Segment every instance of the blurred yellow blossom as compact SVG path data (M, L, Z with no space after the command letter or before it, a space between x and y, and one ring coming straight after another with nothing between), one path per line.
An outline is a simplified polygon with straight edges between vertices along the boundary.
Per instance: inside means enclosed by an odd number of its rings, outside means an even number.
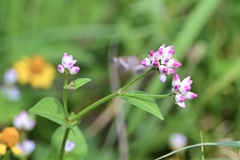
M0 155L5 155L6 153L7 148L10 148L12 152L16 155L20 154L21 152L22 151L18 148L16 146L19 140L19 137L20 135L17 129L13 127L7 127L5 128L4 128L2 132L0 134Z
M40 88L49 89L52 84L53 80L55 76L55 68L42 57L42 56L37 55L32 57L25 57L18 61L13 65L13 67L16 71L18 75L18 80L20 84L25 84L29 83L33 88Z

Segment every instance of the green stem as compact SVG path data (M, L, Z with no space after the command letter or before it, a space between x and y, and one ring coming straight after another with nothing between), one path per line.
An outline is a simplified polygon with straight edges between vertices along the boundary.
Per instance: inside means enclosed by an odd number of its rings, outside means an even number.
M3 155L2 160L9 160L10 152L8 148L5 155Z
M130 86L139 80L144 77L148 74L154 70L156 69L152 67L151 68L137 77L128 83L120 89L120 91L124 91Z
M67 74L69 73L65 72L64 75L64 85L63 89L64 87L63 92L63 103L65 115L67 118L69 115L67 107L67 90L68 90L66 86L68 85Z
M130 97L144 97L159 98L167 98L172 96L172 93L168 94L161 95L157 95L143 94L128 93L126 93L122 94Z
M99 100L87 107L77 114L76 115L72 120L74 121L78 119L79 119L84 115L98 106L115 97L119 95L119 93L117 92L115 92Z
M64 154L65 145L67 140L68 135L70 130L70 128L66 128L63 139L60 153L60 160L63 160Z
M155 69L156 68L150 68L149 70L143 73L128 83L124 86L118 91L111 94L97 101L84 109L78 113L71 119L71 121L75 121L79 119L84 115L98 106L113 98L119 96L117 95L121 95L123 91L124 91L133 84L139 80L144 77Z

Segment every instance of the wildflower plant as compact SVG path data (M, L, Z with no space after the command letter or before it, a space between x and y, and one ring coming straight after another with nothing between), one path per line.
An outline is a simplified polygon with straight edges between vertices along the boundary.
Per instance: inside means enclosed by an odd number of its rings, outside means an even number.
M142 60L141 63L144 67L148 67L148 70L138 76L122 87L117 92L112 93L88 106L79 112L77 113L69 113L67 102L67 95L68 91L76 90L77 89L90 81L90 78L79 78L71 82L68 82L68 76L75 75L80 71L80 67L76 66L77 60L74 60L73 56L66 53L63 54L61 63L56 67L59 73L64 74L63 99L63 104L53 97L46 97L41 100L29 110L29 112L46 118L59 124L61 126L53 133L51 141L51 150L46 159L51 160L57 159L61 160L66 159L84 159L87 153L88 148L87 147L86 141L81 131L77 125L83 116L92 110L104 103L118 96L127 102L138 107L143 110L163 120L164 118L155 100L157 98L163 98L172 97L176 104L183 108L185 107L185 100L196 98L197 94L190 92L191 86L193 81L188 77L181 82L179 75L175 75L172 82L173 88L169 94L161 95L154 95L138 90L129 90L129 87L153 71L158 71L160 80L163 84L169 76L175 74L177 68L178 68L182 65L180 62L173 58L175 52L173 46L164 47L166 45L161 45L157 51L150 51L147 57Z

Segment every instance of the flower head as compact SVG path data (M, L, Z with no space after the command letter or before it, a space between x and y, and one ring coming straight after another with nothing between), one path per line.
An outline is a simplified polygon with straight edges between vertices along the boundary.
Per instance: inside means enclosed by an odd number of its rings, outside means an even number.
M20 112L17 116L15 116L13 123L13 124L16 128L20 130L29 131L33 129L36 123L34 119L32 119L26 111L24 111Z
M4 84L9 84L10 85L14 84L17 80L17 73L13 68L9 68L11 69L6 70L4 76Z
M0 88L3 95L3 96L12 101L16 101L20 99L20 92L18 88L15 84L17 80L18 77L16 71L12 68L10 69L8 69L5 71L3 84L2 84Z
M52 84L53 80L55 76L55 71L54 67L45 60L42 56L36 55L37 56L30 57L26 57L15 63L13 67L16 71L18 75L18 80L20 84L25 84L29 83L33 88L38 88L49 89Z
M4 128L2 132L0 134L0 155L5 155L6 153L7 148L10 148L13 153L17 155L21 153L21 150L15 145L18 143L20 135L16 128L12 127L8 127Z
M170 145L173 150L176 150L186 146L187 142L187 137L183 134L179 133L175 133L171 135L169 141L170 141Z
M17 146L22 152L21 152L20 156L27 156L31 154L34 150L35 149L35 145L34 141L26 139L21 143L18 143Z
M67 139L65 146L65 151L68 152L69 152L74 149L76 145L75 144L75 143L68 140Z
M175 69L180 67L182 65L180 62L173 58L171 57L173 56L175 52L173 48L175 47L173 46L171 46L165 47L165 44L159 47L159 48L156 52L152 50L149 52L148 57L143 59L141 62L142 65L147 67L150 66L158 69L160 74L159 77L160 80L163 84L166 80L167 75L171 75L175 73Z
M185 108L185 100L188 99L193 99L197 97L197 94L196 94L192 92L190 92L191 86L193 82L190 78L190 76L186 77L181 83L180 78L181 77L177 74L176 74L173 79L172 83L173 89L172 87L172 91L175 96L175 100L178 105L183 108Z
M73 56L71 55L66 54L68 53L64 53L62 57L62 63L58 65L58 67L57 68L60 73L68 72L72 75L77 74L80 70L79 66L74 66L74 65L77 61L78 60L73 60Z

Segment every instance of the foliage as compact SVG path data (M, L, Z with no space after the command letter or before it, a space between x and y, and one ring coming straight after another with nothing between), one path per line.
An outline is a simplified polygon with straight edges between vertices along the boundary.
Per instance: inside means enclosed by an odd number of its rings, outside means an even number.
M65 52L73 54L81 68L81 77L89 77L93 81L69 95L69 106L72 106L71 111L78 112L88 105L109 93L113 86L107 86L109 79L108 75L113 67L107 73L109 57L117 56L134 55L141 58L150 50L158 48L161 43L171 44L175 45L176 57L183 62L184 66L179 70L182 75L190 75L194 81L193 90L198 94L198 98L192 102L187 102L187 108L181 109L174 104L171 99L157 100L158 105L165 120L160 122L156 117L121 102L124 110L123 118L125 123L127 135L130 159L136 160L141 159L153 159L161 156L171 151L168 141L170 134L177 132L184 133L188 138L188 145L200 143L199 131L203 130L203 142L214 142L227 138L233 140L239 140L239 98L240 94L239 73L240 28L239 17L239 1L208 0L196 1L181 0L177 1L170 0L166 1L150 0L126 1L93 1L95 2L73 0L70 2L62 0L41 1L35 0L28 1L0 0L0 47L1 61L0 76L2 80L4 71L23 56L28 56L39 54L43 56L55 66L59 63L61 54ZM116 142L119 137L115 128L119 121L113 112L109 112L109 108L114 107L112 102L84 117L81 122L81 128L89 143L89 151L86 159L117 159L122 155ZM6 100L0 97L0 127L11 123L11 119L22 109L28 109L45 96L57 97L60 101L62 97L62 77L58 74L51 89L47 90L33 89L29 86L20 86L22 99L17 103ZM41 150L36 150L33 154L42 155L49 150L50 138L57 126L38 118L37 125L30 137L42 142L38 145ZM134 89L144 89L147 93L158 94L166 94L171 81L167 80L168 86L163 87L158 81L157 75L153 75L147 78L148 84L143 81L136 85ZM205 158L219 157L219 158L228 156L221 154L221 149L214 147L205 147ZM198 159L202 156L200 149L187 150L188 159ZM120 71L120 85L129 77L126 72ZM101 117L107 117L108 121L104 121ZM44 129L43 135L39 134ZM232 149L226 149L229 153Z

